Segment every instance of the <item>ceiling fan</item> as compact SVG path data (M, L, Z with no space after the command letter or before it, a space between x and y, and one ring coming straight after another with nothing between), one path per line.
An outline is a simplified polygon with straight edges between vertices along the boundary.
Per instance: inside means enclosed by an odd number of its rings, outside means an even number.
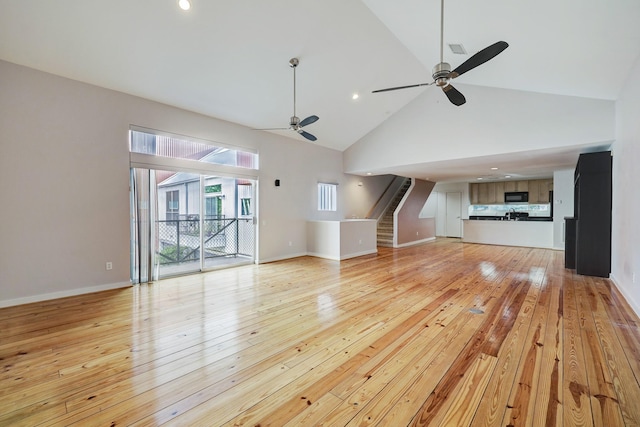
M466 101L465 96L451 85L450 81L488 61L498 55L508 47L508 43L504 41L499 41L483 49L472 56L452 71L450 64L443 61L444 5L444 0L441 0L440 56L440 63L433 67L432 74L433 81L431 82L375 90L371 93L376 93L396 90L424 86L429 86L434 84L441 88L451 103L457 106L463 105Z
M299 64L299 58L292 58L289 62L290 67L293 68L293 115L290 119L289 127L285 128L277 128L255 129L256 130L292 130L298 133L310 141L316 141L317 139L314 135L303 130L302 128L319 120L319 116L313 115L309 116L302 120L299 119L296 115L296 68Z

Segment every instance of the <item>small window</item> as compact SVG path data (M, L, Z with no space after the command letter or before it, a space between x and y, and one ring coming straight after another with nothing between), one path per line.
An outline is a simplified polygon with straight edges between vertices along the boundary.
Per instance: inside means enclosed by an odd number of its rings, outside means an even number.
M318 183L318 211L337 211L337 184L325 183Z
M250 216L251 214L251 199L247 198L242 198L240 199L241 209L241 215L244 216Z
M145 154L176 159L184 159L193 160L206 163L231 166L244 168L257 169L258 161L258 155L238 148L229 148L220 146L216 143L207 141L199 142L192 140L188 140L177 137L154 134L141 131L131 130L130 135L130 152Z
M174 190L172 191L166 191L166 220L171 220L171 221L179 219L179 190Z

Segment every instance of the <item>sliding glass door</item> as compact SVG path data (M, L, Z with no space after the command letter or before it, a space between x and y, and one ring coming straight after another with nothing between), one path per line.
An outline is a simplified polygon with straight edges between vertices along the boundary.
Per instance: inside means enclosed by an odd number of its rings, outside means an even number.
M138 283L161 278L244 263L254 263L255 243L255 229L252 209L255 186L251 180L201 175L192 173L134 168L132 172L132 215L132 266L139 266L132 269L132 279Z
M159 266L159 277L164 277L187 273L200 271L201 243L199 222L200 212L200 175L182 172L156 171L157 181L158 218L157 223L158 236L157 249L157 258Z
M134 283L143 283L161 278L244 263L252 263L255 259L255 175L257 171L257 155L249 151L175 137L131 130L131 278ZM224 174L214 174L219 169Z

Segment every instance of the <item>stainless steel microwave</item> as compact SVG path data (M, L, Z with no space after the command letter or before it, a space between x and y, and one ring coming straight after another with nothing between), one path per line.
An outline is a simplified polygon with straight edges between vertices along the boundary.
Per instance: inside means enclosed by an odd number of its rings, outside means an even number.
M504 202L507 203L528 203L528 192L505 192L504 195Z

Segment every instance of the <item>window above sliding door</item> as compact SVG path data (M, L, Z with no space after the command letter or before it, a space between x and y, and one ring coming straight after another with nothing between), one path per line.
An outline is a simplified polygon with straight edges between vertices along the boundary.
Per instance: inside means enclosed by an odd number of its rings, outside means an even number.
M248 150L235 147L229 147L213 142L199 142L191 139L146 132L137 130L131 130L130 147L130 152L177 159L193 160L198 162L251 169L258 169L258 155Z

